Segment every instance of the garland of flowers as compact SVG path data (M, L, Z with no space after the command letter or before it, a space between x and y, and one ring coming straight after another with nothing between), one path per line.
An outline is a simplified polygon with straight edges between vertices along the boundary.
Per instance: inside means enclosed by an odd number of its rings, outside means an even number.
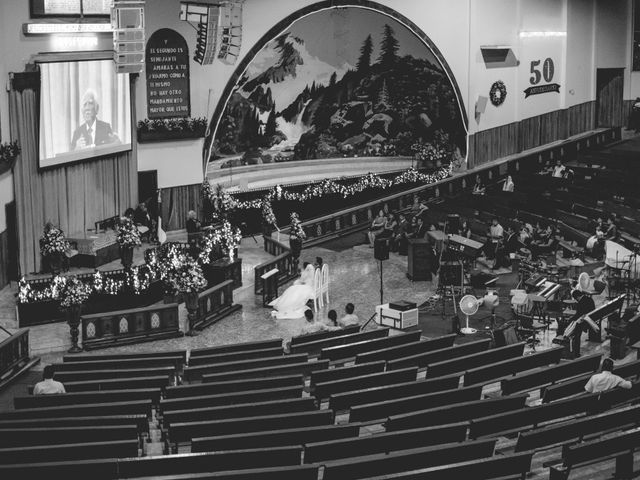
M169 272L167 280L172 287L174 291L182 293L196 293L202 290L207 286L207 282L204 276L202 269L199 264L190 257L184 254L179 257L179 264Z
M6 163L12 165L13 160L14 161L21 151L17 141L13 141L0 144L0 163Z
M69 250L70 246L69 242L66 240L62 230L55 226L51 226L45 230L40 240L40 252L42 256L47 256L56 253L63 253Z
M438 148L433 145L429 143L423 143L419 142L414 144L411 148L414 153L417 160L422 161L437 163L438 161L442 162L451 157L451 153L446 150L442 148Z
M116 239L119 245L123 247L133 247L142 245L139 231L137 227L131 219L127 217L122 217L119 222L116 228L116 232L117 234Z
M263 201L262 206L262 216L266 224L266 225L273 226L277 229L277 220L274 213L271 202L267 201Z
M235 249L239 246L242 237L240 228L234 228L227 220L223 220L222 228L218 228L207 232L202 238L201 249L198 259L203 265L211 263L211 254L216 246L220 245L224 254L233 262Z
M273 186L263 198L252 200L239 200L219 186L215 191L206 177L203 183L202 194L212 203L225 211L250 209L255 208L262 209L263 217L267 221L266 213L273 212L272 201L284 200L304 202L313 198L319 198L332 194L336 194L346 198L370 189L385 189L395 186L410 183L418 183L431 184L451 176L454 166L450 164L440 168L432 173L422 173L414 168L410 168L391 179L381 178L378 174L369 173L363 176L355 184L345 185L333 180L327 179L315 184L308 185L301 193L286 190L280 185Z

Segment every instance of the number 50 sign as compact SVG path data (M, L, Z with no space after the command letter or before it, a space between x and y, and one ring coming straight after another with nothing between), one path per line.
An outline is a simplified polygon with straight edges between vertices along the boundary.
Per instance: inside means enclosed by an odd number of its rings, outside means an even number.
M536 95L552 92L559 93L560 85L556 83L551 83L554 77L555 71L554 61L550 58L546 58L543 63L541 60L533 60L530 64L530 71L531 75L529 81L532 86L524 90L525 98ZM543 79L547 83L540 85L540 84ZM542 63L542 69L540 67Z

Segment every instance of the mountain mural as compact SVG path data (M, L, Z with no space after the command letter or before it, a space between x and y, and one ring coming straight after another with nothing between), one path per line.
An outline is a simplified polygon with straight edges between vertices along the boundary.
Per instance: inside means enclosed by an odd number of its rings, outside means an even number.
M245 70L228 102L214 136L214 148L221 167L294 160L362 156L407 156L424 146L460 156L465 155L466 135L453 85L429 49L423 44L417 48L414 35L400 24L386 17L378 32L363 32L361 42L353 47L355 51L330 56L331 45L318 46L317 38L310 44L305 37L305 28L292 28L268 43ZM335 37L327 39L337 51L346 47Z

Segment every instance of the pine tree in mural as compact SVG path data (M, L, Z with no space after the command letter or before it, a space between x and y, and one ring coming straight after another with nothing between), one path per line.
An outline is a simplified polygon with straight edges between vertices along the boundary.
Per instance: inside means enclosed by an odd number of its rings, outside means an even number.
M390 109L391 105L389 91L387 85L386 79L384 79L376 100L376 105L375 107L376 111L385 111Z
M329 86L331 87L335 86L337 79L337 73L334 71L330 78Z
M380 64L386 69L390 69L394 67L398 58L397 54L399 47L399 43L395 36L395 33L389 24L385 24L381 46L381 53L379 59Z
M368 72L371 65L371 58L373 47L372 39L371 35L368 35L363 44L360 50L360 56L358 60L356 69L358 73L364 74Z
M265 130L265 136L270 137L271 137L276 134L277 127L276 120L276 115L275 108L272 108L270 112L266 123Z

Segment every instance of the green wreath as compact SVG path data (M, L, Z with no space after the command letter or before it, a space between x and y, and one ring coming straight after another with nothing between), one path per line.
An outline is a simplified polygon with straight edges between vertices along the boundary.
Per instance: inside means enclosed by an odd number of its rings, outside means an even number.
M507 95L507 91L504 82L499 80L494 82L490 90L490 99L492 104L497 107L503 104L505 100Z

